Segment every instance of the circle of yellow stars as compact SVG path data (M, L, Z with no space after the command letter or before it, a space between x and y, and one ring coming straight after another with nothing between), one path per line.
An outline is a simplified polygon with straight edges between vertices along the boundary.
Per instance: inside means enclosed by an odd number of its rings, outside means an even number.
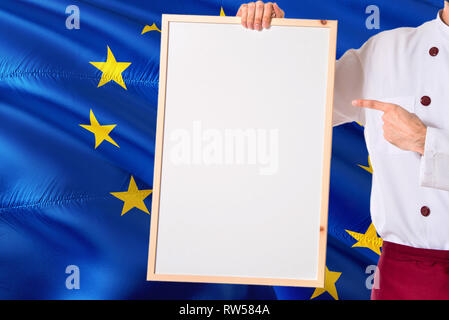
M102 72L100 80L97 87L101 87L106 84L112 81L119 85L127 91L127 88L124 80L122 74L131 64L131 62L118 62L108 44L106 61L101 62L95 61L88 62ZM144 202L145 199L152 193L152 189L143 189L139 190L133 176L131 174L128 190L120 192L110 192L111 195L123 201L123 206L121 215L123 215L132 209L136 208L148 214L150 213ZM117 124L101 125L97 119L92 109L91 109L89 114L90 124L79 124L82 128L94 134L95 140L94 148L97 149L105 140L118 148L120 148L118 144L110 135ZM141 35L151 31L161 32L161 31L154 22L151 26L145 25L141 33ZM223 9L221 7L220 16L225 16Z
M110 82L114 82L124 89L127 90L122 74L131 64L131 62L118 62L109 46L107 44L107 54L106 61L101 62L95 61L88 62L102 72L100 80L97 87L101 87ZM139 189L132 174L127 191L113 192L109 193L114 197L123 201L122 216L134 208L136 208L148 214L151 214L145 204L144 200L152 193L152 189ZM79 124L82 128L94 134L95 140L95 148L96 150L105 140L118 148L120 148L118 144L110 135L117 124L101 125L97 119L92 109L91 108L89 117L90 121L90 124ZM160 32L160 29L153 23L152 27L146 25L141 34L147 33L145 32L156 30Z

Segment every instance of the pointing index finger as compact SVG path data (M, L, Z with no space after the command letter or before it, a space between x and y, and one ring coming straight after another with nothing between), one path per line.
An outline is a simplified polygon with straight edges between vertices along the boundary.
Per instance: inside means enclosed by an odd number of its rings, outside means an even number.
M354 100L352 101L352 105L354 106L379 110L385 112L389 110L391 108L392 104L379 101L375 100L371 100L359 99L358 100Z

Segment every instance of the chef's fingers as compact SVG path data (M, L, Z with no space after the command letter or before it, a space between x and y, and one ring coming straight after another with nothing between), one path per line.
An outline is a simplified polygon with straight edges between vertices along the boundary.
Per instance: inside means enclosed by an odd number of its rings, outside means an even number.
M247 21L247 25L249 29L254 29L254 27L255 11L256 7L254 2L250 2L249 4L248 2L248 10Z
M264 12L264 3L260 0L256 2L255 20L254 23L255 23L254 28L256 30L262 30L262 20Z
M240 8L238 14L240 11L241 18L241 22L242 26L246 28L248 27L247 24L248 6L247 4L242 4Z
M270 27L273 10L273 6L271 2L267 2L264 7L264 9L262 23L263 28L267 28L266 29Z
M283 10L281 9L280 8L277 4L278 3L273 3L273 8L275 12L275 18L284 18L285 14Z
M242 4L239 8L236 14L236 16L237 16L241 17L242 15L242 10L243 6L247 5L246 4Z
M353 106L368 108L383 111L383 112L387 111L392 108L394 104L387 103L375 100L369 100L359 99L357 100L353 100L352 103Z

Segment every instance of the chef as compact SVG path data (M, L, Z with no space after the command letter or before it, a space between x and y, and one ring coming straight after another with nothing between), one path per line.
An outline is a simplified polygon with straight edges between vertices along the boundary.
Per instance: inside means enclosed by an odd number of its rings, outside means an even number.
M333 124L338 125L354 121L364 124L364 134L373 169L371 201L371 215L374 226L384 241L376 275L377 286L372 290L371 299L449 299L449 91L447 87L449 76L449 2L445 1L444 9L438 12L435 19L427 22L416 28L400 28L382 32L370 38L361 48L348 50L336 63ZM270 26L271 18L284 18L284 13L276 3L258 1L241 5L237 13L244 27L259 31Z

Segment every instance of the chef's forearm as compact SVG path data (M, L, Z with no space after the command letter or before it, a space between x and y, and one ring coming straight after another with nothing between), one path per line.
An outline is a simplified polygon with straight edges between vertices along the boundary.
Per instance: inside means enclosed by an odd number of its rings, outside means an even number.
M431 127L427 127L427 130L424 148L424 153L421 158L420 173L420 186L434 188L449 191L449 131Z
M363 110L352 105L352 100L363 98L363 85L365 77L364 72L364 68L358 55L361 49L356 50L350 49L338 60L336 61L334 93L333 122L333 126L355 121L364 126L365 120L364 112Z

